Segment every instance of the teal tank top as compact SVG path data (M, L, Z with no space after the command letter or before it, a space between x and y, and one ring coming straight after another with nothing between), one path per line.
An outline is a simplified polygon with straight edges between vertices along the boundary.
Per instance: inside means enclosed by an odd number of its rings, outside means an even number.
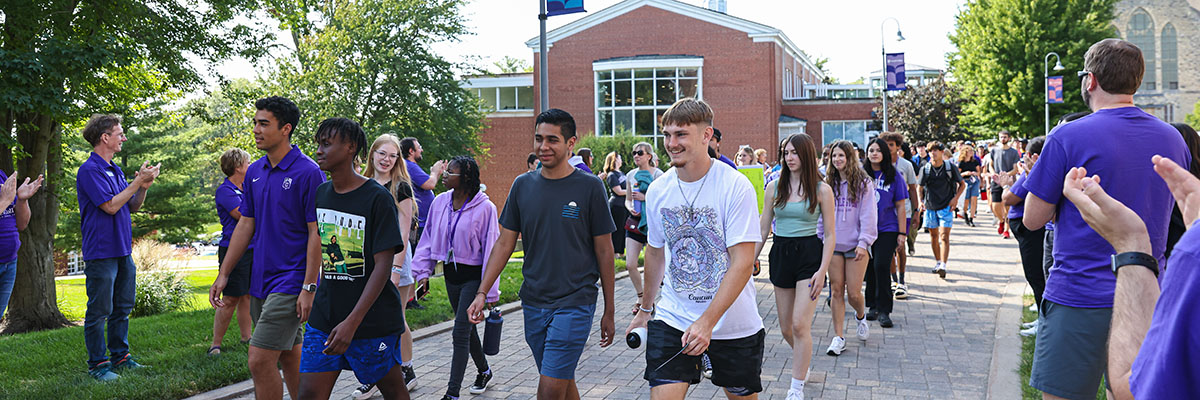
M775 231L776 235L787 237L804 237L816 235L818 220L820 213L819 206L814 214L808 212L809 201L807 199L799 202L788 202L782 207L774 206L775 222Z

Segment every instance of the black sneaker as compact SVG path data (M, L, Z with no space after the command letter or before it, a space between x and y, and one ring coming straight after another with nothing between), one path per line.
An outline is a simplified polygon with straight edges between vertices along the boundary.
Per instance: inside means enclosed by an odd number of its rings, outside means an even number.
M402 370L404 374L405 381L407 389L411 392L417 387L417 377L414 370L412 366L402 366Z
M879 323L882 328L890 328L894 326L893 322L890 317L890 313L880 313L878 319Z
M366 384L362 385L352 393L352 397L357 400L363 400L368 399L375 394L379 392L378 387L372 384Z
M448 395L444 395L441 399L442 400L458 400L458 397L456 397Z
M873 321L877 319L879 315L880 314L876 311L878 310L871 308L873 309L869 309L865 316L865 319L869 321Z
M469 393L477 395L485 392L487 388L488 384L493 377L492 373L490 370L482 373L478 373L473 385L469 389Z
M406 304L406 309L410 309L423 310L426 308L417 302L415 298L411 300Z

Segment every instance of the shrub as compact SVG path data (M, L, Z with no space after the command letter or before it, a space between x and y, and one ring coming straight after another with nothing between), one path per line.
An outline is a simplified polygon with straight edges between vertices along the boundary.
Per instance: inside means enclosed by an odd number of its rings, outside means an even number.
M602 171L607 153L615 151L621 156L623 163L621 170L625 172L635 167L632 156L633 147L636 143L644 141L654 146L656 141L653 137L634 136L626 130L611 136L598 136L594 134L589 134L582 136L575 146L575 149L588 148L592 150L593 162L589 167L599 175ZM665 170L670 167L670 160L661 143L655 149L659 158L658 168Z
M132 257L138 269L136 280L135 303L131 316L139 317L181 310L187 305L191 298L190 287L180 272L171 266L170 262L175 252L171 245L148 239L143 239L134 243Z

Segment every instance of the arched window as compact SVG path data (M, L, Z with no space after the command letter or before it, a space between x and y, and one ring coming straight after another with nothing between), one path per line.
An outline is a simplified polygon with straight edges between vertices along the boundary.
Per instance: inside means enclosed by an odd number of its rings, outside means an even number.
M1177 38L1176 31L1172 24L1169 23L1164 26L1162 33L1162 78L1164 89L1169 89L1173 90L1178 89L1179 84L1178 79L1178 67Z
M1139 47L1142 51L1145 62L1145 73L1143 77L1141 88L1143 90L1156 90L1155 35L1155 30L1150 16L1143 9L1138 9L1131 18L1128 30L1128 41Z

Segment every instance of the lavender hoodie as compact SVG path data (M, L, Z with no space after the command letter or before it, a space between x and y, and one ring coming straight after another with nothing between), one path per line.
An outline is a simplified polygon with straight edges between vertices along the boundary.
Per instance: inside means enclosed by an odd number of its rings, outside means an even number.
M415 280L429 278L437 262L446 261L450 244L450 233L454 230L453 247L455 261L461 264L485 266L482 274L486 274L486 267L494 244L499 237L498 218L496 208L485 193L479 192L463 206L461 211L452 210L453 189L436 196L429 208L429 215L422 235L413 258L412 270ZM491 302L499 301L498 279L487 292L486 301ZM453 227L457 220L457 228Z
M835 199L836 209L835 215L836 221L835 226L836 238L835 251L840 252L852 251L859 247L870 250L878 234L877 219L876 194L873 181L866 181L866 186L857 203L850 202L848 182L842 181L836 191L838 194ZM824 239L824 219L819 217L817 233L819 238Z

